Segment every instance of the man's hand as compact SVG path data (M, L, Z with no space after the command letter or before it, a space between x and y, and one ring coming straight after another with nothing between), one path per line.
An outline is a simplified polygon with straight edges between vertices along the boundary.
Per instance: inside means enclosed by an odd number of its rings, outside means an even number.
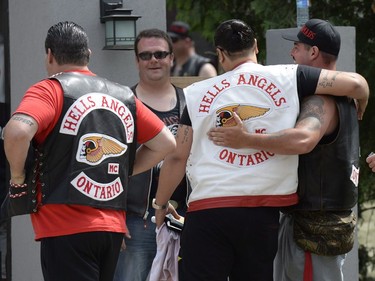
M358 120L362 120L363 118L364 113L368 103L368 100L366 99L363 99L359 100L355 100L355 102L357 110L357 116Z
M242 148L246 146L246 142L244 142L244 136L248 133L237 113L234 112L233 115L237 126L229 127L219 127L211 128L209 132L207 133L209 138L215 145L229 147L237 149L238 148Z
M129 230L125 222L125 236L122 242L121 246L120 251L124 251L126 248L126 246L125 237L129 239L131 239L130 231Z
M164 222L165 218L165 216L169 213L173 215L173 217L177 219L177 221L181 217L177 212L174 207L170 204L169 203L168 208L165 209L155 210L155 222L158 229Z
M371 172L375 172L375 155L374 153L370 153L370 155L366 158L366 162L369 164L369 168L373 171Z

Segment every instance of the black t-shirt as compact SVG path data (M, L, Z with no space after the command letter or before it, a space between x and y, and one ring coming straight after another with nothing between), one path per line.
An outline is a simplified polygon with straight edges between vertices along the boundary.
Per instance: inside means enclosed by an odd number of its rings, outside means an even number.
M297 89L300 100L307 96L312 95L315 93L320 74L321 70L322 69L303 65L298 65L297 70ZM184 125L191 126L191 121L187 109L186 105L180 120L180 123Z
M176 91L177 101L175 107L168 111L160 111L156 110L150 106L145 103L143 104L148 108L163 121L166 126L171 132L176 137L178 127L180 122L180 105L181 101ZM185 176L175 190L170 199L176 201L179 205L179 209L181 212L181 206L184 210L186 207L187 189ZM152 171L152 175L151 188L149 194L149 201L151 207L151 202L153 198L155 198L156 193L158 185L160 170L162 163L161 161L160 163L153 167ZM136 96L136 85L132 87L132 89Z

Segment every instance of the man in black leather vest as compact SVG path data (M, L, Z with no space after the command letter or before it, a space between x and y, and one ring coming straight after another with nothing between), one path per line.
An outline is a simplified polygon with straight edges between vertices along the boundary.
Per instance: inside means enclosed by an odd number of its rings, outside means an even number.
M298 175L299 179L298 192L300 200L297 206L281 218L281 226L279 236L279 251L275 261L275 275L285 280L294 280L302 277L304 272L304 278L310 277L316 280L325 280L340 281L344 280L342 269L346 255L353 247L356 221L356 214L350 209L356 205L358 196L359 162L359 129L354 101L344 97L318 97L313 98L304 100L296 128L315 128L305 134L313 139L310 143L312 149L309 153L300 155ZM340 34L329 22L317 19L310 19L301 29L297 35L284 35L285 39L294 41L294 46L290 54L297 63L333 70L336 70L336 62L340 48ZM315 34L311 40L309 34ZM284 255L288 250L291 255ZM284 266L287 262L291 266Z
M186 22L177 21L172 23L168 30L168 34L171 38L173 43L174 61L171 71L171 76L191 76L212 77L217 75L217 71L211 61L207 58L200 55L195 52L194 42L190 35L190 27Z
M41 242L41 262L44 279L48 281L78 280L83 281L112 281L124 234L127 232L125 221L126 198L128 186L128 177L149 169L164 159L165 155L175 148L175 141L173 136L160 120L135 97L129 87L118 84L97 76L88 69L88 65L91 52L88 46L88 37L82 27L72 22L61 22L52 26L48 31L45 42L47 78L31 86L26 92L21 102L4 129L4 146L10 169L9 191L4 210L11 216L30 213L36 240ZM143 144L136 152L136 142ZM31 158L26 161L28 152Z

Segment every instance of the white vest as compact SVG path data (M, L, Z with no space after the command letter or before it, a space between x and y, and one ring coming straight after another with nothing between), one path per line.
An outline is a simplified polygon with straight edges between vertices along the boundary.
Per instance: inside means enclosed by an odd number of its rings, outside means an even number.
M299 100L297 90L296 65L286 65L264 66L252 63L244 63L233 70L221 75L194 84L184 89L188 111L192 123L193 135L192 151L187 164L187 174L191 182L192 190L189 201L221 197L244 196L274 196L295 194L297 187L297 177L298 155L275 155L266 151L261 151L253 149L233 149L214 145L208 138L207 133L209 129L215 126L230 126L234 121L232 115L233 110L237 112L249 132L254 133L270 133L285 129L294 127L299 111Z

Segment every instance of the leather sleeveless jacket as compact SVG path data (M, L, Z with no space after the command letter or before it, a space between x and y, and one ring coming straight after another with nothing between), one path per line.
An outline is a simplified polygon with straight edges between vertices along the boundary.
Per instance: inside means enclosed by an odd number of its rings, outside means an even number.
M43 204L73 204L86 205L99 208L119 209L126 209L126 200L129 174L133 166L136 148L135 128L136 124L136 109L134 95L129 88L96 76L89 76L78 73L62 73L51 78L59 81L64 91L64 103L62 113L56 126L43 144L36 148L36 166L34 170L34 179L38 178L41 186Z
M202 66L207 63L210 63L210 59L207 58L199 55L195 54L183 65L177 76L199 76L199 72ZM175 65L171 68L171 73L174 73L174 69Z
M293 208L298 210L335 211L349 210L357 203L358 193L359 153L359 130L356 110L353 101L349 101L347 97L336 97L336 101L339 117L339 126L336 131L337 133L333 140L325 144L323 139L309 154L300 155L299 160L299 178L298 193L300 201L298 205Z

